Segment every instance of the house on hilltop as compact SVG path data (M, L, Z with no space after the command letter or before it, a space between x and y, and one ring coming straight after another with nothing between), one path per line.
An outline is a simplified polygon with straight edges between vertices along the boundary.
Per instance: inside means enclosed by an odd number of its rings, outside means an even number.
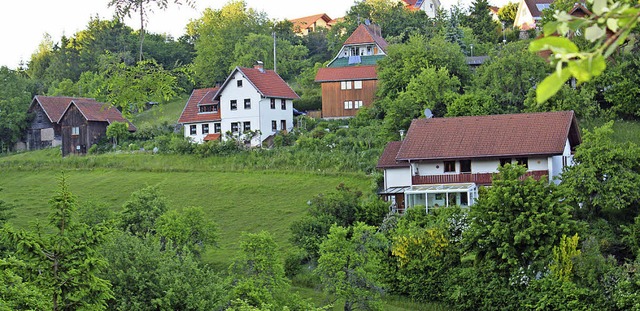
M375 67L378 60L386 56L387 42L382 38L380 28L376 25L367 25L361 24L344 43L341 49L334 59L325 67L318 70L314 81L321 83L322 95L322 118L342 118L355 116L359 109L364 106L370 106L374 99L378 79Z
M28 150L36 150L51 147L56 147L62 145L62 138L61 127L59 123L62 115L73 99L74 100L96 101L94 99L86 98L63 97L59 96L47 96L35 95L27 112L31 117L27 132L26 144Z
M554 178L559 176L565 166L572 165L575 148L582 142L575 114L571 111L442 118L417 119L413 121L403 141L390 142L386 147L376 166L384 172L384 189L378 193L393 203L392 207L399 212L417 205L426 206L427 211L431 208L457 205L465 207L473 205L478 197L478 186L491 185L492 175L498 172L498 167L508 163L523 165L527 167L526 175L537 179L546 178L551 182L560 182Z
M300 35L305 36L312 32L316 31L320 28L330 29L333 23L332 22L333 20L326 14L323 13L289 20L293 23L293 28L294 32Z
M178 122L184 125L184 135L197 142L202 142L207 140L224 139L224 134L228 133L240 139L244 139L252 146L260 146L263 141L281 131L290 131L293 127L293 100L299 97L279 75L272 70L265 70L261 63L253 68L236 67L219 88L200 89L194 90L182 113Z
M136 131L135 126L125 119L120 112L114 107L108 104L97 102L91 99L72 99L60 117L60 124L62 140L62 155L66 156L70 154L86 154L88 149L106 135L107 127L114 122L120 122L128 124L128 128L131 133Z
M408 9L413 10L419 10L424 11L427 16L431 18L436 17L438 9L439 9L441 4L439 0L402 0L405 4Z

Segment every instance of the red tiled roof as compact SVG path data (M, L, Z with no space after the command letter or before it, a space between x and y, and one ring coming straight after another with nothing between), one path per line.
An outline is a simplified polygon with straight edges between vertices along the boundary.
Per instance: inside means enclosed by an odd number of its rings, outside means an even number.
M101 122L106 122L110 124L114 122L118 122L127 123L130 131L134 131L136 130L135 126L125 119L120 112L120 111L113 106L105 103L96 102L95 100L75 99L71 101L71 104L76 106L80 112L88 121Z
M404 167L408 167L410 163L406 162L400 162L396 161L396 157L400 148L402 145L403 141L393 141L388 143L383 152L377 164L376 168L385 168Z
M57 97L49 96L45 96L37 95L33 98L32 105L39 103L42 108L49 119L51 123L58 123L64 112L71 102L72 100L79 99L77 100L94 101L96 100L89 98L81 98L69 97L55 96Z
M441 118L419 119L413 120L406 137L397 155L396 160L466 159L487 157L541 155L562 154L568 138L572 148L580 143L580 135L575 116L572 110L557 112L514 114L449 118Z
M315 78L315 82L328 82L335 81L358 80L372 80L377 79L377 75L376 71L375 66L356 66L352 67L324 67L319 69L317 74Z
M208 141L219 140L221 136L221 134L217 133L210 133L212 134L208 134L204 137L204 141Z
M178 121L178 123L187 123L198 122L215 121L221 119L220 110L219 108L217 113L199 113L199 105L206 104L211 104L219 102L213 99L220 88L218 87L210 88L194 89L189 99L186 104Z
M380 35L376 34L374 30L372 29L376 27L372 25L368 26L361 23L346 41L345 41L343 45L363 44L370 43L375 43L381 48L385 51L388 44Z
M298 99L299 97L279 75L272 70L262 70L254 68L236 67L258 91L261 94L266 97L271 97L287 99Z
M332 19L326 14L324 13L320 13L322 14L318 14L310 16L300 18L292 19L289 21L293 23L294 31L305 29L313 25L317 20L322 19L328 24Z

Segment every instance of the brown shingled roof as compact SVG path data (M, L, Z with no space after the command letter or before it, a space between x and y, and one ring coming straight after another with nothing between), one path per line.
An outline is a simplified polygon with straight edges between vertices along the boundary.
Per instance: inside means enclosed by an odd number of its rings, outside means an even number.
M198 122L215 121L221 119L220 110L220 106L217 113L199 113L199 106L203 104L211 104L219 102L213 99L220 88L218 87L211 88L194 89L189 99L186 104L178 121L178 123L187 123Z
M372 29L376 27L372 25L367 26L361 23L346 41L345 41L343 45L362 44L371 43L375 43L381 48L385 51L388 44L380 35L375 33L376 32Z
M377 79L377 75L376 71L375 66L355 66L353 67L324 67L319 69L317 74L315 78L315 82L345 81L350 80L372 80Z
M445 118L417 119L412 122L405 139L397 155L396 160L466 159L474 158L562 154L568 138L572 148L580 143L580 136L576 118L573 111L557 112L515 114Z
M118 109L111 105L104 103L97 102L94 100L74 99L69 106L75 105L86 120L96 122L106 122L110 124L114 122L120 122L128 124L129 131L134 131L137 129L129 121L124 118ZM66 108L65 113L70 108Z
M403 142L401 141L393 141L388 143L383 152L377 164L376 168L385 168L404 167L408 167L410 163L406 162L402 162L396 161L396 157L401 146Z
M32 101L32 106L38 102L42 108L49 119L50 122L54 123L58 123L64 112L71 102L71 101L76 99L88 101L95 101L94 99L88 98L62 97L64 96L46 96L36 95Z
M254 68L236 67L236 70L240 71L258 91L262 95L266 97L271 97L287 99L298 99L299 97L279 75L272 70L262 70ZM230 77L234 74L232 73ZM226 86L227 81L225 81ZM222 88L224 88L223 84Z
M293 27L294 31L298 31L304 29L305 29L313 25L317 20L322 19L328 24L332 19L326 14L324 13L320 13L322 14L319 14L288 20L293 23Z

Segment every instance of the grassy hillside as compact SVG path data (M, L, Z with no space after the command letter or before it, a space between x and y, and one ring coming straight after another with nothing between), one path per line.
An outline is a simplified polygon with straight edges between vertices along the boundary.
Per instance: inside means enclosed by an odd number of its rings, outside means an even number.
M91 202L108 205L115 211L119 211L132 192L148 185L157 185L162 193L168 200L170 208L201 206L207 211L208 219L217 223L220 235L219 248L211 251L205 256L206 260L217 265L226 265L233 259L239 248L237 243L242 232L257 232L264 230L271 232L283 250L289 248L290 224L301 217L306 209L307 201L318 194L332 190L340 183L366 192L371 180L363 174L349 173L339 174L327 174L298 171L255 170L250 167L225 167L223 163L232 159L142 154L112 154L95 156L60 158L56 151L51 149L0 158L0 187L5 189L0 193L0 199L15 205L13 223L21 228L36 220L45 221L49 212L48 201L57 189L57 180L63 170L68 178L70 189L84 203Z
M189 97L189 94L184 94L177 97L173 100L165 104L155 106L150 109L136 115L132 121L138 128L145 128L155 126L164 123L175 124L180 116Z

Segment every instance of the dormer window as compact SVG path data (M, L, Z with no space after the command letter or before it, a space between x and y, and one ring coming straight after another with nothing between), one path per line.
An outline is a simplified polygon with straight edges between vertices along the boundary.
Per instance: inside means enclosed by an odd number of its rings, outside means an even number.
M217 113L218 111L218 105L216 104L211 104L207 105L200 105L199 108L199 113Z

